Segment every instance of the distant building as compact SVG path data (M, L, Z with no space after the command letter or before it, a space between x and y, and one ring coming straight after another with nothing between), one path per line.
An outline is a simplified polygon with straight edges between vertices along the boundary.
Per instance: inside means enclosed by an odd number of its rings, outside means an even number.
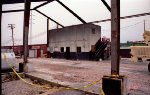
M105 37L101 38L101 26L96 25L92 24L79 24L81 25L68 26L68 27L50 30L48 31L48 35L47 40L48 38L48 44L39 44L29 45L29 52L28 57L31 58L35 58L44 57L51 58L49 57L56 58L73 59L94 60L105 59L109 57L110 55L110 39L109 39ZM20 56L22 57L24 53L22 44L17 46L14 46L14 52L16 56ZM3 48L12 49L12 46L3 46Z
M29 45L29 52L28 57L32 58L36 58L43 57L46 55L47 55L47 45L45 44L36 44L34 45ZM19 46L14 46L14 52L16 56L18 56L22 57L24 52L23 51L23 45L17 45ZM12 46L2 46L1 48L5 49L12 50Z
M103 58L104 60L104 57L106 50L109 50L105 47L107 47L107 43L103 41L102 43L101 38L101 26L96 25L92 24L81 24L79 25L70 26L63 28L56 29L50 30L49 29L48 36L48 44L50 53L52 57L57 58L75 59L96 59ZM108 42L111 40L107 41ZM107 57L107 54L106 55Z

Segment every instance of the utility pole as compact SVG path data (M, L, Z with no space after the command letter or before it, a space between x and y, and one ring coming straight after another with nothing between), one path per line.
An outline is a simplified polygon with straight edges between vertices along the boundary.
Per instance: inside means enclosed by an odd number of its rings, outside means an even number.
M12 37L13 47L12 48L14 53L14 38L13 33L14 31L12 30L16 27L14 25L16 24L8 24L8 28L9 26L12 31Z

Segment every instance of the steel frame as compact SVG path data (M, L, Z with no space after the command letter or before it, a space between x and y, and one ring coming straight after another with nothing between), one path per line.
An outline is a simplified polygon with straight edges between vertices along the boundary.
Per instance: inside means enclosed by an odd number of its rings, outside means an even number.
M24 0L3 0L1 4L1 16L2 14L2 13L13 12L17 12L24 11L24 28L23 35L24 39L23 37L24 53L24 63L27 63L28 49L28 40L29 24L30 7L30 3L32 2L43 1L47 1L37 6L30 10L34 10L46 17L47 17L47 30L48 28L48 21L49 19L56 23L57 24L63 27L65 27L64 26L54 20L38 10L37 9L53 1L56 1L66 9L78 19L83 23L88 23L85 21L70 9L64 4L61 1L57 0ZM119 59L120 37L120 19L124 19L128 18L137 17L141 16L150 15L150 12L146 13L139 14L128 16L120 17L120 0L111 0L111 7L112 5L111 9L108 4L107 4L105 0L101 0L106 7L111 13L111 19L109 19L98 21L88 22L91 23L96 23L108 21L111 21L111 57L112 55L111 62L111 74L114 75L119 75ZM2 11L2 4L12 4L14 3L25 3L25 9L23 10L14 10Z
M101 0L108 10L111 12L111 8L110 7L105 0Z
M62 2L58 0L55 0L61 5L72 14L83 23L86 23L86 21L85 21L75 13L64 4Z

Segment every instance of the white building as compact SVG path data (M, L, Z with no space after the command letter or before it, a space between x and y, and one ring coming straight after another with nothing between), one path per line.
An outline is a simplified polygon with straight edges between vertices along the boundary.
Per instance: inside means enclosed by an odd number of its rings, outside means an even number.
M54 57L58 58L75 59L89 59L90 54L89 53L95 46L98 41L101 37L101 26L96 25L92 24L82 24L78 25L75 25L57 29L49 30L48 35L48 40L49 50L53 58Z

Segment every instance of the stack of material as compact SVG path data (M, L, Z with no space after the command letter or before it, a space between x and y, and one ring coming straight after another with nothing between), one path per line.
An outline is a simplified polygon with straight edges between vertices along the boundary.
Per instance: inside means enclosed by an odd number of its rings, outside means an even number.
M133 62L137 62L140 57L141 59L144 58L148 58L149 60L150 56L150 46L132 46L130 47L131 49L131 55L132 55L131 59Z
M149 47L150 45L150 31L145 30L143 34L143 37L145 42Z

